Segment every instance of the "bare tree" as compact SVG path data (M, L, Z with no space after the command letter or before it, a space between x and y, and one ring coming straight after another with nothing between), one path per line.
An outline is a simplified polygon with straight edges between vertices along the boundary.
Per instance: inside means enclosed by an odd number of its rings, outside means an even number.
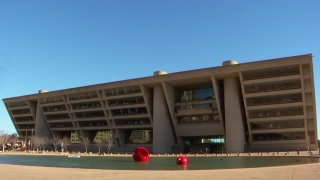
M39 140L39 144L40 150L44 151L46 146L49 144L49 139L46 137L42 136L38 137L41 138Z
M104 143L103 139L102 139L98 138L100 139L95 140L95 142L98 148L99 152L99 155L101 153L101 149L104 145Z
M54 136L50 141L54 147L54 151L57 152L57 149L60 144L61 144L62 140L59 136Z
M46 138L41 136L32 136L31 139L32 145L33 143L33 148L37 147L36 148L36 151L39 151L39 147L41 151L41 147L46 144Z
M10 138L10 142L12 145L13 150L15 151L16 149L18 138L16 133L15 133L11 135Z
M112 134L111 133L107 133L107 134L103 141L104 141L105 146L106 144L107 152L110 153L111 148L113 145L113 141Z
M85 137L83 137L81 141L81 143L85 149L86 154L87 153L89 144L90 144L90 142L89 138Z
M0 144L2 147L2 152L4 152L6 147L6 145L9 141L10 137L8 134L2 133L0 135Z
M66 137L63 137L60 141L60 145L62 149L61 151L64 152L64 148L65 149L67 153L68 149L67 151L68 145L70 145L70 141L71 142L69 138L65 136Z

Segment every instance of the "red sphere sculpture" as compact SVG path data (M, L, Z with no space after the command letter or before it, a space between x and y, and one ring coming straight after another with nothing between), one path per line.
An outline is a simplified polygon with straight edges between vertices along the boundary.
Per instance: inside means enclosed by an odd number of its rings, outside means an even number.
M182 156L178 156L177 159L177 165L188 165L188 158L187 160L186 156L180 155Z
M136 148L134 153L133 156L134 161L139 162L147 162L149 160L150 154L147 148L146 148L142 146Z

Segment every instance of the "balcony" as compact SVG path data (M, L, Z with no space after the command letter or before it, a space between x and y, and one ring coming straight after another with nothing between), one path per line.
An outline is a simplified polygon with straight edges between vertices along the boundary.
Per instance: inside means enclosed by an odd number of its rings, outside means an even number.
M148 114L147 109L144 107L138 107L140 108L135 108L121 109L117 109L111 110L112 116L126 116L137 115Z
M89 130L90 129L108 129L108 124L106 120L100 120L96 121L84 121L78 122L80 128L83 129Z
M180 87L176 88L175 89L175 101L176 103L181 102L188 102L197 101L212 100L214 96L213 88L211 87L205 87L191 88L187 88Z
M73 126L74 125L70 122L65 122L63 123L49 123L50 128L54 130L65 130L74 129Z
M273 121L259 122L251 122L250 124L251 130L261 130L278 129L282 129L299 128L304 128L304 120L302 119L296 119L292 120L288 119L290 120Z
M115 96L128 94L141 93L141 91L140 86L126 86L128 87L124 87L109 89L105 90L104 92L106 96Z
M205 123L209 123L220 122L220 120L219 116L215 116L211 114L207 114L203 115L199 115L187 116L182 116L178 117L178 124L192 124Z
M299 79L292 79L294 80L289 80L272 82L253 84L249 84L244 86L245 95L246 94L257 93L266 92L279 91L297 89L301 89L301 80Z
M77 103L73 103L72 105L72 109L76 111L80 110L89 109L100 109L102 107L100 101L95 101L93 102Z
M286 132L270 133L266 133L252 134L253 141L288 141L301 140L305 140L305 132L303 131L299 132Z
M123 98L115 99L110 99L108 100L108 104L110 107L119 106L124 106L140 104L144 104L144 100L142 96L136 96L134 97Z
M17 102L12 102L8 103L8 106L13 109L21 108L26 107L28 106L27 102L23 101L15 101Z
M64 111L67 111L66 107L64 106L66 105L58 105L56 106L48 106L42 107L43 112L47 113L56 112L60 112L60 113Z
M65 113L64 114L60 114L46 115L45 116L47 120L65 120L70 119L70 118L69 114Z
M141 127L142 128L151 127L151 123L149 118L141 118L139 119L119 119L115 121L116 126L119 128L137 128Z
M16 117L14 118L16 123L32 122L34 122L34 118L31 116L27 116L23 117Z
M98 118L105 117L105 115L103 111L90 111L88 112L76 112L75 115L77 119L94 119Z
M34 123L32 124L19 124L17 125L19 130L31 130L35 128L35 124Z
M300 73L300 66L298 65L293 65L289 66L285 66L268 68L263 69L246 71L242 72L242 76L244 81L250 80L261 79L278 77L294 75L299 75Z
M210 113L218 114L218 110L216 106L216 104L214 108L213 109L212 103L184 103L186 104L181 103L180 102L178 106L176 102L175 109L175 115L178 116L188 115L199 114L212 114Z
M273 117L290 116L303 115L303 107L287 107L285 108L275 108L269 109L253 110L248 110L249 118L262 118Z
M30 115L31 113L30 109L29 108L25 108L25 109L11 110L11 112L13 116L20 115Z
M295 93L293 94L286 94L267 96L263 96L247 98L246 100L247 104L247 106L257 106L264 105L279 104L294 103L298 102L302 102L302 93Z
M54 104L63 103L63 99L62 96L51 96L53 97L44 98L40 100L40 104Z
M94 99L98 98L98 95L96 91L88 91L90 92L85 92L70 94L68 95L69 101L77 101L81 100Z

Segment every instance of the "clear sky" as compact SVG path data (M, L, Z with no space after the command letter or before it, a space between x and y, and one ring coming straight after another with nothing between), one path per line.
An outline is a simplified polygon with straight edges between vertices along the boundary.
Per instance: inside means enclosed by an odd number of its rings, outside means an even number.
M199 0L95 0L88 1L84 0L0 0L0 99L4 98L36 93L39 89L56 90L93 84L146 76L150 76L155 70L164 70L168 72L174 72L221 65L224 60L235 59L240 63L273 58L314 53L315 89L320 90L320 9L320 0L270 0L266 1L248 0L239 1ZM16 132L4 106L0 102L0 130L10 133ZM317 102L320 102L320 93L316 90ZM318 103L318 117L320 112Z

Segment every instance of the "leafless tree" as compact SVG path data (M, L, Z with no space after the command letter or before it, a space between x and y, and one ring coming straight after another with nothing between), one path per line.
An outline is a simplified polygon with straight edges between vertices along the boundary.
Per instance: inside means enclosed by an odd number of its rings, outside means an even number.
M107 152L110 153L111 148L113 145L113 141L112 134L110 133L108 133L104 140L103 139L105 146L106 144Z
M40 150L44 150L47 148L45 148L49 143L49 138L45 137L40 137L40 144L39 142L40 146Z
M65 136L66 137L63 137L60 141L60 145L62 149L62 151L63 153L65 148L66 152L69 151L67 149L70 144L70 142L71 142L69 138Z
M85 148L85 152L87 153L89 144L90 144L90 142L89 138L85 137L83 137L80 142L83 146Z
M8 134L2 133L0 135L0 144L2 147L2 152L6 151L5 150L5 148L6 146L9 141L10 137Z
M61 144L62 140L59 136L54 136L50 141L54 147L54 151L57 152L57 149L60 144Z
M42 149L40 148L44 149L43 148L47 143L47 139L46 137L38 136L32 136L31 139L31 141L33 145L34 146L36 147L36 151L38 151Z
M17 134L12 134L10 137L10 142L12 145L14 152L16 149L16 147L18 139Z
M104 143L103 139L99 139L101 138L98 139L95 141L97 148L98 146L99 154L101 153L101 149L104 145Z

